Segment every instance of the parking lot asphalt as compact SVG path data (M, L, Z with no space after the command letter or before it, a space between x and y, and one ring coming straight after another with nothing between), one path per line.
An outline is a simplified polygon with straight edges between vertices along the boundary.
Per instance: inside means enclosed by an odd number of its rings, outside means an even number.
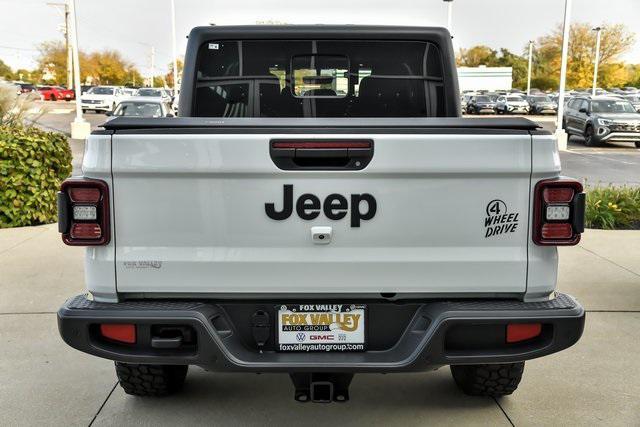
M57 332L55 312L67 297L83 292L83 249L62 245L55 224L42 226L0 230L0 396L0 425L106 426L135 425L355 425L513 425L520 426L585 425L640 425L640 317L640 231L610 231L588 230L579 246L560 249L559 290L575 295L588 310L584 335L576 345L558 354L527 362L522 383L513 395L498 399L468 397L457 390L446 367L430 373L375 375L356 375L351 390L351 400L343 404L302 404L294 401L292 388L286 375L216 374L191 367L183 394L158 399L147 399L128 396L117 386L112 363L78 352L63 343Z
M568 150L560 153L563 170L563 174L585 181L589 185L640 185L640 150L631 143L625 143L605 144L599 147L585 147L582 138L574 136L569 139ZM39 125L48 130L52 130L69 134L70 124L75 117L75 102L43 102L49 112L39 119ZM74 175L80 174L81 161L84 148L84 142L80 140L69 140L73 154L73 165ZM538 122L546 131L555 132L554 118L549 116L524 116ZM106 121L105 114L87 113L83 117L91 123L93 130Z

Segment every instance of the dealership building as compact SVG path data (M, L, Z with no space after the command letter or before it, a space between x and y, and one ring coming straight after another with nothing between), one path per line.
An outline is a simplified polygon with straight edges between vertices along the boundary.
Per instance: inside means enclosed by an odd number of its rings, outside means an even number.
M499 90L508 90L512 89L512 67L492 67L481 66L477 67L458 67L459 87L460 91L488 90L492 91Z

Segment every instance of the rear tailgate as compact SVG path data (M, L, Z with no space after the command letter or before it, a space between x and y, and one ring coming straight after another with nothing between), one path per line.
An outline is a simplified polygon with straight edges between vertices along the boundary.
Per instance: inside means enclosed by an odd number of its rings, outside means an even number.
M282 130L194 129L116 130L112 137L112 160L117 287L119 292L189 294L261 294L270 293L305 294L487 294L524 293L526 286L529 197L531 166L531 135L524 129L448 129L380 129ZM355 171L287 171L277 168L270 155L271 140L373 140L374 155L366 169ZM297 215L294 204L303 193L315 194L321 202L334 192L348 199L350 212L352 195L370 194L376 200L376 214L355 226L349 214L338 220L329 220L321 210L316 219L304 220ZM280 221L269 218L264 207L271 202L276 210L283 210L285 186L292 186L294 207L291 216ZM333 227L330 244L314 244L310 228L318 226ZM360 202L359 210L365 214L368 202Z

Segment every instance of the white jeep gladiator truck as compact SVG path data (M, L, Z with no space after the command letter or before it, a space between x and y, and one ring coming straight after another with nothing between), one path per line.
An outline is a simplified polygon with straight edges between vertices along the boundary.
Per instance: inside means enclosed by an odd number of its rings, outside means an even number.
M213 26L193 28L188 41L178 118L116 118L88 137L81 176L65 180L59 194L59 228L65 244L86 246L85 271L87 294L70 298L57 313L60 333L70 347L114 361L120 384L129 395L164 395L182 388L189 364L220 372L282 372L291 375L297 401L346 401L353 373L424 372L449 365L456 383L467 394L499 396L512 393L520 383L525 361L560 351L579 341L586 313L573 297L556 292L558 245L576 245L583 231L584 195L580 182L562 177L555 139L526 118L460 119L458 84L450 35L444 28L349 26Z

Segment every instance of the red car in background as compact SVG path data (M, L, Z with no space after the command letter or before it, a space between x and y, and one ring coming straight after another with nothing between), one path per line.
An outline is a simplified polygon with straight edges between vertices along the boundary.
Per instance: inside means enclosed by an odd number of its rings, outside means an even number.
M69 101L75 99L75 93L73 90L64 88L59 86L42 86L37 88L44 100L52 100L50 101L62 100Z

